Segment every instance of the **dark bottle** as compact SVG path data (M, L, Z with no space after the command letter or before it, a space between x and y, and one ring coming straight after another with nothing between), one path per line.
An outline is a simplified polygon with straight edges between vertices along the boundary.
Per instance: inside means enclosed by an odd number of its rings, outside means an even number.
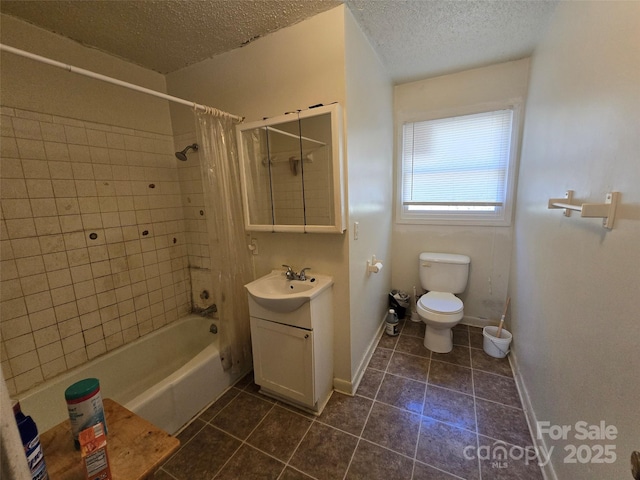
M15 417L20 435L24 448L32 480L49 480L42 448L40 442L37 428L35 423L30 416L25 416L21 409L18 401L13 407Z

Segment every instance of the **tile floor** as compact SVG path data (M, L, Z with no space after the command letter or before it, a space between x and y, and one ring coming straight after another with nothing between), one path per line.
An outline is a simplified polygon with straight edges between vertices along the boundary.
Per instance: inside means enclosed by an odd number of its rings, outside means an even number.
M334 392L322 415L315 417L259 394L250 374L241 380L178 435L182 447L155 475L156 480L266 479L281 480L314 479L418 480L473 479L543 479L536 460L526 461L532 442L508 360L489 357L482 349L482 329L460 325L454 329L454 350L447 354L432 353L423 346L424 324L405 321L397 338L383 335L354 397ZM507 458L498 455L506 450Z

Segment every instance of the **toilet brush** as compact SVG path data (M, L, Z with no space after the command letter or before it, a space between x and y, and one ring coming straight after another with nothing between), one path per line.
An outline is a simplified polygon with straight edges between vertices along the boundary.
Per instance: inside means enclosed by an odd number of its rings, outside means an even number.
M510 302L510 297L508 297L505 306L504 311L501 317L498 329L497 330L496 337L499 338L501 337L501 333L503 326L506 314L507 314L508 307Z

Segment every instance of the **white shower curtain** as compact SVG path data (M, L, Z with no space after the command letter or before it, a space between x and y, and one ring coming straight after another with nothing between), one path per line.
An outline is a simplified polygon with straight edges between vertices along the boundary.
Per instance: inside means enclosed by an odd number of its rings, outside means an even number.
M223 367L237 373L247 369L251 361L250 323L246 290L243 286L252 280L252 270L249 250L246 245L240 187L240 177L235 130L235 120L223 112L212 109L206 112L195 110L207 218L214 297L220 321L220 348Z

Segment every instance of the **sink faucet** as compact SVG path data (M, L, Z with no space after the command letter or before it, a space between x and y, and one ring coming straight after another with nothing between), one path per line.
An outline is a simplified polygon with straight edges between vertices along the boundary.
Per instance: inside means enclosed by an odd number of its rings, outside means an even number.
M285 273L287 280L296 280L305 281L306 277L305 270L308 270L312 267L306 267L301 270L300 273L295 273L291 266L283 264L282 266L287 268L287 271Z
M283 264L282 266L287 268L287 270L285 274L288 281L289 280L294 280L296 279L296 275L291 266Z
M306 267L302 269L298 275L298 279L305 282L306 278L305 270L308 270L312 267Z

